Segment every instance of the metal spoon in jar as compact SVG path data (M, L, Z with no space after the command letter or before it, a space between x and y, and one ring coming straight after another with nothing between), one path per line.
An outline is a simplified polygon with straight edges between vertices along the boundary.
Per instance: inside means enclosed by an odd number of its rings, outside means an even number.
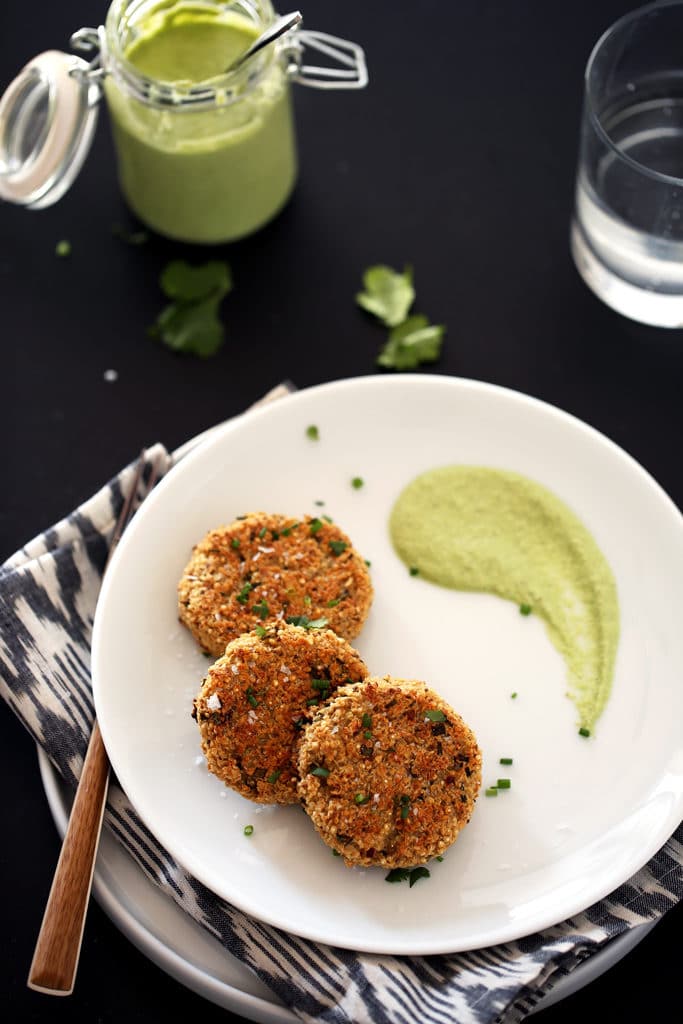
M298 10L277 18L254 42L247 50L243 53L226 69L226 73L234 71L261 49L268 45L297 25L302 21L302 14Z

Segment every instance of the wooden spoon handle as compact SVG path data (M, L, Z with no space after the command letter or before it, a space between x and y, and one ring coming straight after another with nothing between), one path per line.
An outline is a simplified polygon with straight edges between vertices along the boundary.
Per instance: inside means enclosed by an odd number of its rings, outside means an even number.
M53 880L28 977L28 986L32 989L54 995L69 995L73 990L80 952L109 780L109 762L97 721L95 720L75 798Z

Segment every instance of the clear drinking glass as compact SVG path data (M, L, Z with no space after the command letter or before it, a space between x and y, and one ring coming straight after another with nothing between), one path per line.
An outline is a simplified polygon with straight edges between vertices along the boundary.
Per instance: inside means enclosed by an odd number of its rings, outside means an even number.
M585 86L574 213L571 228L571 249L576 266L589 287L609 306L634 320L662 327L683 327L683 1L662 0L625 15L604 33L592 50L585 72Z

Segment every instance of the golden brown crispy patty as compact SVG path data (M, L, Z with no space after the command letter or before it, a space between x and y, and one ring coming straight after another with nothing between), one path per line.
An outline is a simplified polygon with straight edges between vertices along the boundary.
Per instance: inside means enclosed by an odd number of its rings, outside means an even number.
M387 867L414 867L445 851L470 818L481 783L481 755L473 732L447 703L423 683L386 677L370 677L358 686L341 688L329 703L316 712L301 741L298 758L299 782L297 794L323 840L342 855L347 865L379 865Z
M277 624L265 628L265 635L254 633L242 635L227 646L225 654L210 667L194 704L193 714L199 725L202 747L210 771L243 796L260 803L297 803L296 747L303 729L314 713L341 685L359 681L367 676L367 668L358 653L344 640L328 629L306 629L298 626Z
M339 527L322 519L306 516L300 520L277 514L253 513L208 533L195 547L178 585L179 616L205 650L217 656L222 655L227 643L258 625L268 625L277 620L304 616L310 620L325 618L330 629L349 641L359 634L368 613L373 595L372 586L366 564Z

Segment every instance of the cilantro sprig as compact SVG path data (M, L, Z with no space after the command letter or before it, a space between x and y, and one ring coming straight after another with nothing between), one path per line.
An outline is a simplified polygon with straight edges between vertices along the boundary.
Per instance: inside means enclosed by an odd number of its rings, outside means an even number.
M407 266L402 273L384 265L376 265L366 269L363 276L364 291L356 295L356 303L376 318L391 331L376 360L379 366L398 371L412 370L424 363L434 362L439 358L446 329L444 325L431 324L424 314L409 314L416 296L413 281L412 267Z
M435 362L439 357L446 326L430 324L426 316L419 314L410 317L391 331L388 341L377 358L378 365L395 370L412 370L422 363Z
M194 267L182 260L175 260L166 265L160 277L160 288L171 302L165 306L148 332L153 337L161 341L175 351L206 358L215 354L223 345L225 332L224 326L218 314L221 302L233 285L230 268L225 261L211 261Z
M357 294L356 301L364 309L374 315L388 327L396 327L405 320L415 297L413 282L412 268L407 265L402 274L385 265L378 265L367 268L363 276L364 291Z

